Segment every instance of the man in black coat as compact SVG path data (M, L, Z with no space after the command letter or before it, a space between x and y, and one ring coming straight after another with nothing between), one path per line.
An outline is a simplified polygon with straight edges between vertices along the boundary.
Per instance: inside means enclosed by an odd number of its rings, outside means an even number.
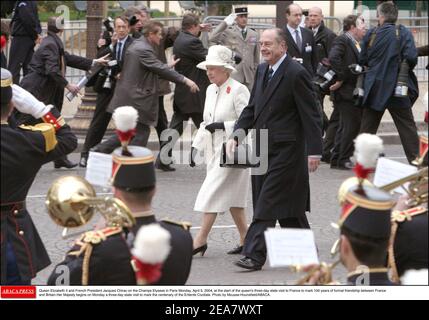
M348 170L353 169L353 164L350 160L354 151L353 142L359 133L363 109L354 105L353 96L354 90L356 86L357 76L350 71L349 66L358 63L359 54L361 49L359 44L366 32L366 27L361 17L354 15L348 15L343 22L343 27L344 33L335 40L329 55L332 68L337 73L337 82L329 88L333 92L334 104L334 109L339 111L340 117L340 125L336 134L335 143L330 161L332 168Z
M46 105L36 99L28 92L16 85L12 85L12 76L10 72L2 68L1 73L1 226L1 285L7 285L30 284L36 273L50 264L50 259L25 204L27 194L39 170L43 164L59 158L69 153L77 147L77 139L56 109ZM24 113L28 113L40 123L34 126L21 126L17 128L10 126L7 120L14 106Z
M293 58L301 63L313 78L317 67L318 60L317 49L313 34L310 30L299 26L302 16L302 10L300 6L296 4L292 4L287 7L286 12L287 25L284 28L286 36L286 44L288 48L288 53L292 59Z
M248 106L244 109L236 123L235 129L256 130L256 150L262 150L262 144L267 142L258 140L262 129L268 129L268 153L259 155L268 162L268 169L264 175L252 175L252 191L254 211L253 219L246 236L242 253L245 257L235 263L240 267L253 270L261 269L266 259L266 249L264 237L264 232L267 228L275 226L277 219L282 227L303 228L310 228L305 214L309 200L309 172L315 171L319 165L322 148L321 118L314 99L312 81L308 72L287 53L286 37L282 29L270 29L263 32L261 39L261 53L266 63L260 64L255 77L256 81L254 85ZM228 143L227 148L229 155L235 149L236 141L231 139Z
M413 34L409 29L402 25L396 25L398 17L398 9L392 2L383 2L377 8L379 26L369 30L362 42L362 48L359 59L360 64L369 68L365 74L364 87L364 95L362 104L364 108L360 132L376 134L386 108L391 115L397 128L408 162L411 163L418 155L419 141L416 124L414 118L412 107L419 95L418 82L413 70L417 64L418 57ZM404 86L397 86L399 78L399 71L403 62L408 69L403 71L404 82L407 88L407 92L403 91Z
M111 67L106 67L101 70L91 83L87 82L87 86L94 86L94 90L98 93L97 96L94 114L86 136L83 148L81 152L81 158L79 164L80 167L86 167L90 149L101 142L110 121L112 114L106 111L108 105L113 96L117 79L120 75L122 68L126 51L129 45L132 43L133 39L129 34L129 21L124 17L117 17L114 21L114 28L115 32L112 37L112 44L99 48L97 55L98 59L108 54L112 60L116 60L117 64Z
M157 224L169 232L171 249L161 268L161 277L157 280L147 284L158 285L185 285L190 272L192 260L192 239L189 229L190 225L186 223L178 223L170 221L157 221L151 207L152 199L155 193L155 182L154 157L150 150L142 147L132 146L128 148L133 156L129 157L121 154L122 149L116 149L113 155L114 169L112 177L115 197L121 200L130 210L136 222L134 226L127 228L106 228L95 232L91 231L83 235L68 253L64 261L57 265L48 280L48 285L137 285L135 271L132 265L132 255L130 251L135 246L134 240L141 227L153 224ZM89 264L85 266L84 262L88 246L91 246ZM63 266L68 266L70 279L64 278ZM157 243L152 243L152 246L157 246ZM97 240L93 241L95 235Z
M325 26L323 19L324 17L321 8L317 7L309 8L309 23L310 27L313 32L316 45L317 63L320 63L324 58L328 58L333 42L337 35L331 30ZM319 92L323 113L323 131L326 132L324 143L324 149L322 161L329 162L330 157L330 151L334 148L335 136L339 126L339 114L338 110L334 108L330 118L328 119L324 110L323 104L325 96L325 93Z
M173 46L173 53L176 59L180 59L175 67L176 71L182 74L196 83L199 87L199 92L190 94L183 84L177 84L175 88L173 105L174 113L170 124L169 129L174 130L181 136L184 130L183 123L191 119L198 129L203 119L203 113L207 86L210 84L205 71L197 68L197 64L205 60L208 51L203 45L200 39L198 38L201 31L201 27L198 17L192 14L188 14L183 17L182 24L182 29L176 39ZM156 168L166 171L172 171L175 169L171 167L171 151L176 141L173 141L167 146L167 141L162 144L160 154L156 161ZM169 162L162 161L161 158L165 158L168 151Z
M20 84L23 88L32 93L38 99L46 104L52 104L61 112L64 96L64 88L66 88L71 92L77 94L80 88L75 84L70 83L65 79L66 69L66 65L83 70L89 70L94 63L105 63L108 61L102 58L93 60L70 54L64 50L64 46L59 36L63 30L63 20L59 17L50 17L48 23L48 34L43 40L40 46L33 56L29 68L29 72L22 80ZM78 165L71 162L65 157L54 162L55 168L62 168L60 167L72 168Z
M24 77L29 71L28 67L34 52L34 46L41 41L41 27L38 15L37 2L35 1L16 1L11 22L11 33L12 37L9 59L9 69L13 75L13 80L15 84L18 84L20 80L20 75L21 67L23 70Z

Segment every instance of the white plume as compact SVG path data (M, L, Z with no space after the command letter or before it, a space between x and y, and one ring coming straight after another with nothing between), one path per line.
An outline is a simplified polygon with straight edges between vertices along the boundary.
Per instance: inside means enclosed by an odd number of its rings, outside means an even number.
M112 116L114 122L116 127L119 131L126 132L135 128L137 124L138 114L137 110L134 107L130 106L122 106L124 107L120 107L116 108Z
M141 227L138 232L136 238L134 242L134 247L131 251L134 256L143 263L155 264L159 263L163 263L169 255L171 249L170 240L171 236L169 232L156 223L154 223L149 225Z
M383 150L383 143L382 139L375 135L365 133L361 134L354 140L355 144L355 150L354 155L356 159L357 163L361 164L365 168L369 169L370 168L375 168L377 160L380 154Z
M401 278L401 284L404 285L428 285L428 269L422 269L420 270L407 270Z

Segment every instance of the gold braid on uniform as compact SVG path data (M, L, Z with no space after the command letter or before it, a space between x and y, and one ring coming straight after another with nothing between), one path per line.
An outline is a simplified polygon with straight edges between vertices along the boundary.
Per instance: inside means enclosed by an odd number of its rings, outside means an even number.
M391 278L392 282L400 283L400 281L397 269L396 261L394 253L394 244L399 224L405 221L411 221L413 216L424 213L428 210L424 207L418 206L420 207L415 207L404 211L394 210L391 215L391 220L392 224L391 235L389 240L388 255L388 264L392 271Z
M93 246L90 244L88 244L85 251L82 268L82 285L88 285L89 275L89 264L91 255L93 250Z
M388 263L391 269L392 275L391 273L391 278L392 282L396 283L400 282L397 269L396 262L394 254L394 243L398 227L398 223L393 221L392 225L391 234L389 241L388 254Z

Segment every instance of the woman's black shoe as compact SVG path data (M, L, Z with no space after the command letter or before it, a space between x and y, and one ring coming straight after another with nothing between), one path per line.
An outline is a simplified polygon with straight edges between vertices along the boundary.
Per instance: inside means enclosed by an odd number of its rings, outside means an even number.
M243 246L241 245L237 245L236 247L226 253L229 254L240 254L242 252L243 248Z
M197 248L193 250L193 255L197 254L197 253L201 252L201 256L204 256L205 252L206 251L208 247L207 244L204 244L204 245Z

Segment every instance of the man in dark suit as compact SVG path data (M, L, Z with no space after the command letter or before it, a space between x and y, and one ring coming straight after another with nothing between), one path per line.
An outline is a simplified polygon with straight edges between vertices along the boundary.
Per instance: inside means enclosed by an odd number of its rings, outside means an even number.
M114 28L115 32L112 37L112 43L108 46L103 46L98 50L97 57L102 57L108 54L112 60L117 60L117 65L110 67L105 67L93 81L94 90L98 92L94 114L85 139L84 145L81 154L81 158L79 164L80 167L86 167L89 151L93 147L101 141L111 118L112 114L106 111L108 105L113 96L117 79L119 78L122 68L126 51L128 47L134 39L128 35L129 31L129 22L125 17L121 16L114 19Z
M64 121L55 107L45 105L25 90L16 85L12 85L12 76L10 72L2 68L1 73L1 209L1 285L28 285L38 272L51 263L47 252L29 213L26 208L26 196L39 170L44 164L68 154L76 148L77 140L70 128ZM31 115L38 123L33 126L22 126L15 128L8 123L8 117L15 106L20 112Z
M42 31L38 14L37 1L16 1L11 21L11 32L12 38L9 59L9 69L13 75L13 80L16 85L20 82L20 72L22 67L24 77L29 71L29 64L32 58L34 51L34 46L41 42L41 35Z
M55 268L48 280L48 285L136 285L136 271L130 249L136 247L134 240L141 227L152 224L156 224L170 233L170 242L171 250L160 269L161 277L157 280L147 284L156 285L185 285L190 272L192 260L192 239L189 229L190 225L186 223L178 223L170 221L158 221L155 217L151 204L155 191L156 184L153 153L144 147L132 146L128 149L132 153L131 157L121 155L122 149L116 149L113 155L114 169L112 177L115 197L121 200L130 210L135 220L135 225L128 228L105 228L96 232L92 231L84 235L68 253L64 261ZM58 266L68 266L70 279L63 279L63 274ZM91 246L89 264L84 264L87 246ZM157 243L152 243L151 246L157 246ZM94 236L99 238L93 242Z
M313 32L316 45L317 59L317 63L320 63L324 58L328 58L333 42L337 35L333 31L326 27L323 20L324 16L321 8L317 7L309 8L309 23L310 27ZM330 118L328 119L324 110L323 101L324 103L325 93L319 92L319 95L323 112L323 131L326 132L324 140L324 150L322 158L322 161L329 162L330 157L330 151L334 148L335 136L339 126L339 114L338 109L334 108Z
M364 82L364 95L362 104L364 108L360 132L376 134L385 110L389 110L397 128L407 159L411 163L418 155L419 142L416 125L412 111L412 107L418 97L418 82L413 70L417 63L417 52L413 36L410 30L402 25L396 25L398 14L398 8L392 2L383 2L377 8L379 26L368 31L363 40L359 61L362 66L368 67ZM408 65L408 73L404 74L406 85L408 89L406 93L398 86L400 92L396 91L402 61Z
M198 17L192 14L188 14L183 17L182 24L182 29L174 43L173 48L174 57L180 60L175 67L177 71L197 83L200 89L199 92L191 94L185 89L183 84L178 84L175 89L173 106L174 112L169 128L178 133L178 136L182 135L184 129L183 123L191 119L198 129L203 119L203 114L206 92L207 87L210 83L205 72L197 68L197 64L205 60L208 51L203 45L200 39L198 38L201 31L201 27ZM173 140L170 144L167 140L162 144L160 153L156 161L156 168L166 171L172 171L175 169L170 166L172 162L171 155L171 151L176 141ZM178 137L170 132L169 136L173 136Z
M101 58L93 60L86 58L70 54L64 50L64 46L59 36L63 31L63 21L61 17L50 17L48 23L48 34L42 41L40 46L33 56L29 68L29 72L22 80L20 84L22 87L30 92L38 99L47 105L52 103L61 113L64 97L64 88L67 88L70 92L79 93L79 87L75 84L70 83L65 79L66 66L70 66L82 70L89 70L91 66L98 63L103 64L107 63L107 59ZM55 169L63 167L70 168L77 166L77 164L71 162L65 157L54 162Z
M329 55L332 68L337 73L337 81L329 88L333 92L334 104L334 109L338 111L340 115L340 125L337 132L330 162L332 168L347 170L351 170L354 166L350 159L353 154L354 148L353 140L357 137L360 129L362 113L362 108L354 106L353 93L356 86L357 76L351 73L349 66L358 63L359 54L361 49L359 43L365 34L366 30L365 22L359 17L355 15L348 15L343 22L343 27L344 33L335 40Z
M254 211L253 219L246 236L242 253L245 257L235 263L240 267L253 270L261 269L266 259L266 249L264 237L264 232L267 228L275 226L277 219L282 227L301 228L310 228L305 214L309 200L309 172L315 171L319 164L322 151L321 126L321 118L314 99L312 81L308 72L287 53L286 36L282 29L270 29L263 32L261 39L261 53L266 63L260 64L255 77L256 81L250 99L249 104L243 111L235 126L235 130L242 129L246 131L250 129L256 129L256 150L262 150L261 143L268 143L268 154L259 155L268 160L268 169L264 175L252 175L252 191ZM231 155L237 144L236 140L232 139L227 142L227 152ZM268 129L268 141L260 141L261 129Z
M312 31L299 26L302 18L302 10L300 6L296 4L292 4L287 7L286 12L287 25L284 28L286 36L286 43L288 50L288 55L301 63L310 74L312 76L314 75L316 70L318 61L316 44L314 38Z
M172 64L168 65L161 62L157 57L153 46L161 43L163 26L160 22L152 21L146 24L143 31L143 37L134 40L125 53L124 62L121 73L123 74L117 82L114 94L107 109L108 112L113 113L116 108L123 106L131 106L137 108L139 115L135 138L130 143L134 145L146 146L150 135L150 127L156 125L158 121L159 101L159 77L169 80L177 84L181 83L186 86L186 94L197 91L198 87L193 81L177 72L172 67L177 63L176 59ZM114 135L106 141L96 146L95 151L110 154L121 145L118 136Z

